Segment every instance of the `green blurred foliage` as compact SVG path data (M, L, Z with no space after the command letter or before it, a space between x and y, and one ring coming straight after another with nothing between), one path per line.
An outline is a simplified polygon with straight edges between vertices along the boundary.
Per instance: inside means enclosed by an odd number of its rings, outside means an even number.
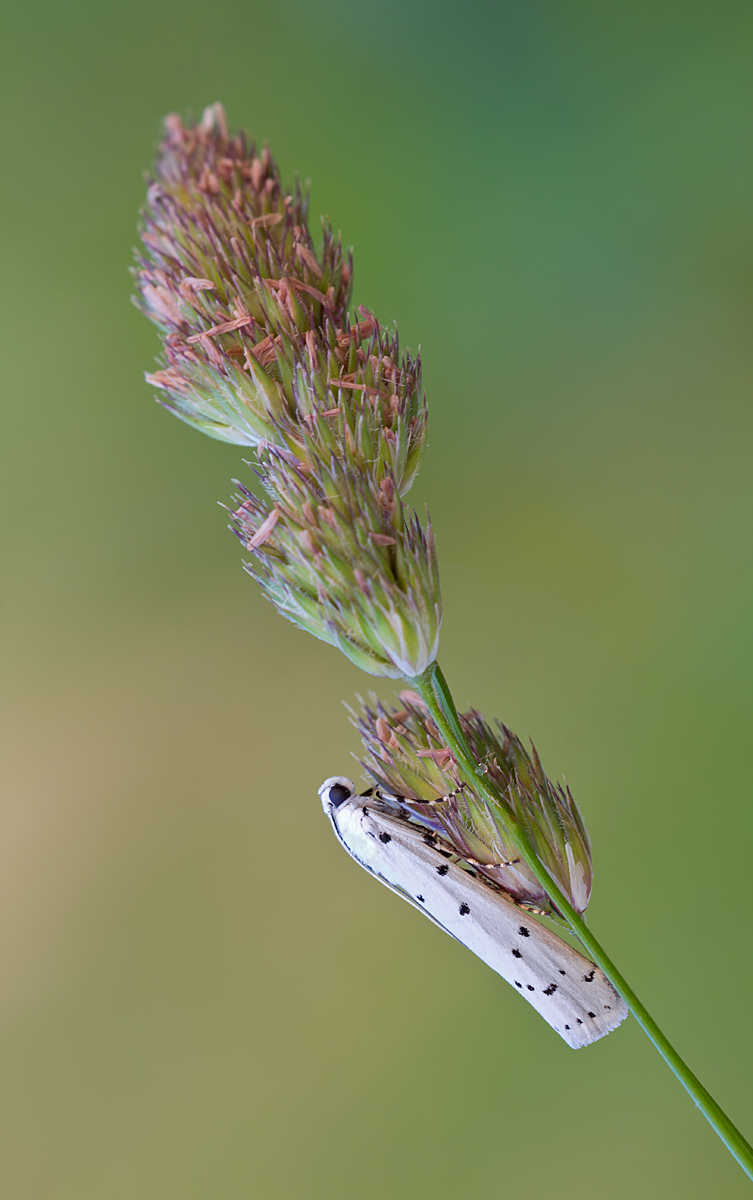
M753 840L748 759L753 712L751 311L753 307L752 10L741 4L416 0L94 4L27 0L4 11L3 228L5 807L3 1185L8 1200L191 1200L499 1197L699 1198L748 1194L745 1180L634 1024L575 1055L483 965L355 868L333 841L315 795L322 777L346 770L357 745L338 703L370 685L337 654L279 620L244 576L221 509L242 454L185 429L154 405L142 377L157 350L154 332L129 304L128 262L143 182L163 113L224 101L231 121L270 141L285 174L314 178L312 213L326 212L356 250L356 293L423 353L431 410L431 443L416 492L437 526L446 602L442 660L461 707L473 703L534 738L550 775L566 774L593 836L596 876L591 925L693 1068L750 1137L750 850Z

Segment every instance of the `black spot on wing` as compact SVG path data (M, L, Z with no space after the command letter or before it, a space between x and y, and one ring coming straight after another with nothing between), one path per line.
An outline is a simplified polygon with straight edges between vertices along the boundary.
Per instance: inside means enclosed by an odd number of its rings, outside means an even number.
M459 908L460 915L466 915L470 913L470 907L466 903L462 903Z
M533 985L527 985L527 989L533 992L535 989Z
M588 1012L588 1017L593 1019L595 1018L596 1014L592 1012Z
M423 834L423 841L428 845L434 847L436 844L437 839L437 835L429 832Z
M564 969L559 969L559 973L564 976L566 975L566 973Z
M425 898L421 895L417 895L416 899L421 903L425 903Z
M583 976L583 982L593 982L595 974L595 969L592 969L589 973Z
M449 870L449 866L446 864L441 864L437 869L437 873L441 876L445 876Z
M520 982L516 981L513 982L515 982L515 986L519 988L519 989L522 988L522 984Z
M553 983L544 990L544 994L550 996L554 994L558 987L559 986Z
M521 936L525 937L529 937L530 933L528 929L524 926L520 926L518 931Z
M517 949L513 949L512 952L513 956L517 958L522 958L522 953Z
M566 1024L565 1027L566 1030L570 1030L570 1025L568 1024Z
M391 835L385 832L381 832L378 836L380 841L385 844L389 843L392 840Z

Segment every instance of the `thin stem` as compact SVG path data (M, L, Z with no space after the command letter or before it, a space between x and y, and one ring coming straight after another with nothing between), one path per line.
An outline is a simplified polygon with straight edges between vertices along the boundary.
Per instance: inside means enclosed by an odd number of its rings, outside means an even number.
M753 1179L753 1149L681 1058L592 934L537 856L529 839L517 820L504 807L504 802L480 765L475 761L464 733L451 693L436 661L423 674L408 681L421 695L455 759L461 776L481 795L494 805L496 815L502 810L508 833L520 855L595 962L627 1003L628 1007L657 1049L749 1178Z

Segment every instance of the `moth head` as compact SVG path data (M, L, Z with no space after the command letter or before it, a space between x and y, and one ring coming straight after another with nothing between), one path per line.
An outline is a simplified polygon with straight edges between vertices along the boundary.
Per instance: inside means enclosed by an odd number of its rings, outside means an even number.
M349 778L342 776L334 776L325 780L318 790L325 814L329 815L333 810L338 808L355 794L355 788L353 783Z

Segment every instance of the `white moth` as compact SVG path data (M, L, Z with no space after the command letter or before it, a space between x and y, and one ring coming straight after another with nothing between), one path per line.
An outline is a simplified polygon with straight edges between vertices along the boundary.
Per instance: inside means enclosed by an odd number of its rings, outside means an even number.
M628 1014L627 1006L598 967L519 907L494 884L473 870L460 866L449 842L412 821L400 798L375 788L361 796L355 794L354 784L345 777L327 778L319 790L323 806L338 839L354 860L468 948L519 991L573 1049L594 1042L618 1026Z

